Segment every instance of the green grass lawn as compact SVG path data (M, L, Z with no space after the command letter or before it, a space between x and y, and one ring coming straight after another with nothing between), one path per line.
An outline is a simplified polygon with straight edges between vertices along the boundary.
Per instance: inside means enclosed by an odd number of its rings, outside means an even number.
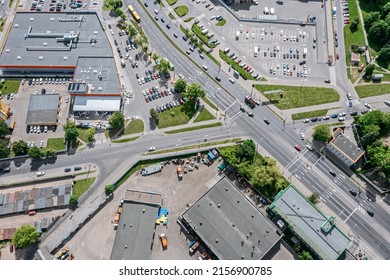
M4 84L1 83L0 86L0 90L4 96L5 95L11 93L17 93L19 89L21 82L21 80L8 80L6 78Z
M303 119L316 117L323 116L327 115L328 109L322 109L324 110L320 110L305 112L293 114L291 116L292 120L298 120Z
M89 143L88 142L86 134L86 130L87 132L88 128L77 128L77 130L79 133L78 138L85 142L85 143Z
M356 86L355 89L358 94L360 98L365 98L365 97L382 95L389 94L390 92L390 84L373 84L369 85L366 85Z
M124 129L123 131L123 127L119 128L115 128L117 129L112 128L108 129L105 130L105 137L107 138L111 138L115 136L119 137L123 135Z
M143 132L144 130L144 124L142 120L140 119L134 119L126 126L124 131L124 135L126 135Z
M188 22L192 20L193 19L195 18L193 17L189 17L185 19L184 22Z
M207 35L203 35L202 32L202 31L198 26L197 24L193 24L191 29L193 33L195 33L200 40L202 40L202 42L210 48L213 48L217 46L213 43L209 43L210 40L212 40L208 38Z
M126 138L112 141L112 143L123 143L133 141L141 137L139 136L135 136L137 137Z
M270 100L269 102L273 103L276 107L283 110L287 109L303 107L316 105L339 101L340 97L337 91L331 88L311 87L288 86L272 85L262 85L256 84L255 88L259 91ZM280 93L275 93L271 95L267 94L263 94L265 91L269 91L271 90L280 90L284 91L283 98L280 98Z
M97 178L93 177L91 178L87 178L75 181L74 185L73 186L73 190L72 194L78 199L79 198L88 190L95 180Z
M112 9L112 6L109 4L110 0L105 0L102 8L104 11L108 11Z
M173 134L185 132L197 130L209 128L214 127L222 126L222 123L218 122L216 123L208 124L206 125L194 126L181 129L168 131L164 132L167 134Z
M363 29L361 21L359 21L359 24L357 30L353 34L350 29L350 25L348 24L344 26L344 35L346 55L346 61L347 65L350 65L350 47L352 44L357 45L365 45L365 43ZM357 4L355 0L348 0L348 4L350 17L351 22L355 17L359 18L358 9Z
M47 147L45 148L51 148L57 151L65 149L64 138L49 138L47 142Z
M171 18L169 19L175 20L176 18L171 12L167 15Z
M4 26L7 19L8 18L3 18L0 23L0 32L3 32L4 30Z
M208 110L204 108L200 113L195 119L194 122L199 122L215 119L215 116L211 114Z
M171 6L177 3L178 0L166 0L169 5Z
M221 19L223 20L217 22L216 25L217 26L224 26L226 23L227 22L225 18Z
M247 80L255 80L255 78L241 67L240 67L238 63L237 63L233 60L226 54L221 50L219 50L219 56L235 70L240 74L240 76Z
M174 10L179 17L182 17L186 15L187 13L188 15L189 9L187 6L183 5L181 6L179 6L174 9Z
M164 111L166 112L159 113L158 122L158 126L160 129L163 128L180 125L187 124L190 119L194 116L195 112L194 106L194 102L187 102L183 104L183 105L175 107L169 110Z

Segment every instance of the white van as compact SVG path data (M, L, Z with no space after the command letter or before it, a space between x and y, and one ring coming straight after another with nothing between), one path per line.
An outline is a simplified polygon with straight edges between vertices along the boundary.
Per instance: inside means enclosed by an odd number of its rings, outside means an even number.
M270 8L270 14L273 15L274 15L275 11L274 8Z
M257 57L258 55L258 47L254 47L254 57Z
M208 29L206 27L201 33L204 35L208 33Z
M224 51L225 55L226 54L230 51L230 48L225 48Z
M264 12L263 10L264 14L269 14L269 10L268 7L264 7Z

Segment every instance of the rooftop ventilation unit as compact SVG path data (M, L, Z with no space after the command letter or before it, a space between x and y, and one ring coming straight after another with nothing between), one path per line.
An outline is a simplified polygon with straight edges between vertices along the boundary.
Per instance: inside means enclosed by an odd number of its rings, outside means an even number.
M19 26L19 24L15 24L15 28L18 28Z
M44 41L43 46L47 46L47 42L45 42Z
M102 87L98 87L98 91L102 91L104 89Z
M30 18L30 21L34 21L34 18Z
M44 57L43 56L39 56L38 58L39 60L43 60Z
M66 56L63 57L64 60L68 60L68 57Z
M17 60L21 60L22 57L21 56L17 56Z
M5 50L7 54L8 53L10 52L10 49L7 49Z
M54 18L50 18L50 21L54 21Z

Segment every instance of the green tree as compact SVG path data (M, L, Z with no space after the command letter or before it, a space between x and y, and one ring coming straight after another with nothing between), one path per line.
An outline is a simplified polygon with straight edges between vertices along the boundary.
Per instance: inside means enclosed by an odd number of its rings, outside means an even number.
M351 22L349 27L352 33L357 31L359 24L359 18L357 17L355 17Z
M14 235L12 239L12 243L14 244L16 248L25 248L31 245L36 243L39 237L39 234L35 227L31 225L27 224L28 225L22 225L21 227L17 228Z
M127 17L126 15L121 8L117 8L116 10L115 8L115 13L122 19L120 20L122 23L126 21Z
M123 127L125 123L124 115L118 111L117 111L113 113L109 120L109 123L111 127L115 129L118 128Z
M158 112L155 108L151 108L150 111L150 115L153 120L156 121L158 120Z
M250 163L254 162L253 161L256 149L256 145L253 140L249 139L247 140L246 140L236 148L236 156L239 160L240 162L244 160L248 161Z
M180 93L185 92L187 85L187 83L185 79L177 79L174 85L175 92L176 91Z
M152 59L156 62L154 63L157 63L157 61L159 57L160 56L156 53L153 53L152 55Z
M323 142L327 142L330 140L331 136L330 128L329 125L325 124L321 124L323 125L319 125L314 128L314 131L312 136L314 140L320 141Z
M379 20L380 20L380 12L372 12L364 14L363 18L364 20L365 29L368 31L373 24L375 22Z
M32 158L38 159L39 158L43 157L44 155L40 148L39 148L35 146L33 147L31 147L28 151L28 155Z
M94 137L96 133L96 130L93 128L89 128L86 132L87 141L90 142L94 141L95 138Z
M390 2L387 2L381 9L382 18L385 18L388 14L389 16L390 10Z
M184 94L184 96L188 98L190 100L195 101L199 98L204 98L205 96L205 92L201 87L200 85L194 82L193 82L187 86L187 90Z
M44 156L47 158L53 157L56 156L56 151L54 149L50 148L49 148L44 152Z
M368 65L365 69L365 71L364 75L366 78L370 78L372 75L374 71L375 67L375 65L373 64Z
M298 256L298 259L301 260L313 260L313 258L310 253L306 251L302 251Z
M309 201L313 204L317 204L319 201L319 197L320 197L319 193L315 192L316 193L312 193L308 198Z
M374 22L372 26L370 28L368 32L368 37L373 41L379 44L383 44L386 43L389 37L389 24L387 23L383 20L379 20L379 21Z
M222 150L222 155L224 159L224 160L233 165L236 165L238 162L238 160L236 156L236 146L229 146L231 147L227 147Z
M65 133L65 139L67 143L68 147L68 148L74 144L78 137L79 133L74 122L70 121L66 121L68 122L63 126Z
M138 33L137 29L133 26L130 26L128 30L129 31L129 35L132 37L136 36Z
M72 194L70 198L69 199L69 205L72 207L76 207L78 203L78 197Z
M381 50L378 55L378 61L385 62L390 62L390 47L388 47L381 49Z
M1 139L0 140L0 158L6 158L8 157L10 153L10 149L6 146L8 145L7 142Z
M110 184L111 185L106 185L105 187L105 191L106 195L112 194L114 191L114 186Z
M0 139L4 139L5 137L6 136L10 134L10 130L8 126L5 122L4 120L0 120Z
M114 11L122 7L123 5L122 1L120 0L110 0L109 3L109 4L112 8L113 11L114 9Z
M13 142L12 149L16 157L17 156L26 155L28 152L29 148L26 142L22 140L17 141Z
M156 66L156 69L162 73L164 75L169 74L170 70L171 70L172 66L168 60L166 59L161 59L159 65Z

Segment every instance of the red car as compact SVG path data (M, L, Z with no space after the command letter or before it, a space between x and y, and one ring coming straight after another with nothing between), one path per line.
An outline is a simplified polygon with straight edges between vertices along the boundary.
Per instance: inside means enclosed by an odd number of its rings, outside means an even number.
M34 210L28 212L29 217L30 216L34 216L37 212L38 211L32 211Z
M14 245L12 244L11 243L9 249L10 247L10 253L13 253L14 249Z
M180 104L183 104L184 103L182 98L179 99Z
M339 59L339 53L337 53L336 56L337 59Z
M294 145L294 147L297 151L301 151L301 147L298 145Z
M249 28L246 28L246 33L249 33Z

